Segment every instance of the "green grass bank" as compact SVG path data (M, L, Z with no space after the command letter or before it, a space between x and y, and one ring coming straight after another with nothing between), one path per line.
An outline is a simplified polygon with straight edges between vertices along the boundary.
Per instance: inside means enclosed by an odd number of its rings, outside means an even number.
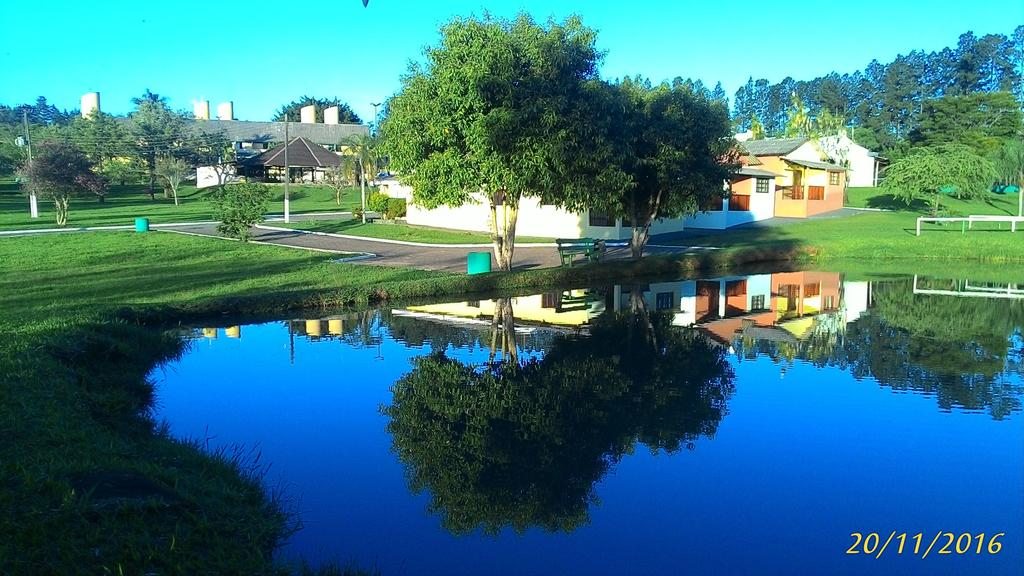
M271 552L297 526L289 503L264 490L257 455L247 451L211 454L202 443L181 442L166 435L148 415L154 388L145 379L152 367L181 353L184 342L152 328L153 323L280 314L389 300L412 300L503 292L709 270L768 260L789 260L798 254L735 250L699 257L651 258L637 262L468 276L331 262L332 255L166 233L137 234L116 232L0 238L0 328L7 337L0 341L0 483L0 567L0 573L191 574L287 574L311 572L305 568L276 563ZM327 567L322 573L346 573L341 567Z
M157 189L155 200L151 200L143 185L111 185L102 203L97 196L84 196L71 199L68 228L101 226L131 225L136 217L148 217L153 224L181 222L208 221L213 219L213 208L208 199L208 190L198 190L193 186L183 186L179 194L179 205L175 205L173 199L164 198L162 190ZM56 228L52 204L39 200L39 219L30 218L28 200L13 179L0 179L0 230ZM297 214L315 212L350 211L360 206L360 192L358 188L347 188L343 194L339 205L335 200L334 191L326 187L310 185L292 185L290 189L290 212ZM272 190L270 213L283 213L283 185L270 185Z

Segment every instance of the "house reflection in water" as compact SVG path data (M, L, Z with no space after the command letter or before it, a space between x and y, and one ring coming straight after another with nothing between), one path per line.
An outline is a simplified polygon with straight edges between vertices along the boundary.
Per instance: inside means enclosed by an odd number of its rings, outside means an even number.
M675 326L700 326L714 341L729 347L734 338L746 336L795 342L816 329L838 330L861 315L869 306L870 288L868 282L843 282L840 273L805 271L673 281L630 286L617 286L600 289L563 290L512 298L518 330L529 325L585 330L590 321L608 310L625 310L637 304L630 293L638 289L648 310L672 314ZM406 309L412 314L484 323L494 315L495 302L487 300L417 306Z

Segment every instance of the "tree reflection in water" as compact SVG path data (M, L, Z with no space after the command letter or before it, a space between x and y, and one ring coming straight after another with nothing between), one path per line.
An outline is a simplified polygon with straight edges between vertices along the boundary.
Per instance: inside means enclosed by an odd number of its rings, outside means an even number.
M849 371L857 378L871 377L891 389L934 395L943 411L958 408L976 411L984 410L997 420L1021 409L1024 388L1007 377L1012 373L1021 374L1021 358L1024 351L1021 330L1024 325L1024 302L914 294L910 281L891 281L873 284L873 307L853 322L794 343L737 338L733 344L739 356L749 358L764 354L781 361L803 360L818 366L835 366Z
M588 335L557 337L543 359L521 360L516 351L512 303L499 300L492 326L492 362L476 367L438 353L416 359L413 370L394 384L392 405L384 408L396 453L406 466L410 488L415 492L430 491L429 511L440 515L445 528L457 534L480 529L493 534L508 526L520 532L532 527L569 532L589 522L589 506L598 502L594 486L638 441L656 452L693 448L697 438L714 435L733 390L733 374L722 350L695 331L671 327L669 317L651 314L641 308L597 318Z

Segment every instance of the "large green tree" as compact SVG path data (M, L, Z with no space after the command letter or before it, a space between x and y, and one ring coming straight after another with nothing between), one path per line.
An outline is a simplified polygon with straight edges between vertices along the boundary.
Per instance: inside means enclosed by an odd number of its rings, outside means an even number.
M683 86L673 87L667 84L652 86L647 81L627 79L610 88L619 113L609 114L611 135L606 140L612 142L611 163L626 176L624 180L606 172L598 172L594 181L601 183L601 187L581 189L582 202L622 218L632 229L630 245L633 258L641 258L653 223L660 219L694 215L714 200L723 198L725 183L736 166L737 152L731 133L727 110L722 102L710 99ZM604 147L598 146L590 154L599 151Z
M70 124L68 133L69 139L85 152L101 174L108 175L113 180L123 179L121 172L124 165L124 158L129 156L132 148L125 125L110 115L97 110L85 118L77 117Z
M361 123L361 119L352 109L350 105L336 98L318 98L307 95L289 103L282 105L275 113L272 120L276 122L291 121L300 121L300 109L309 105L315 105L316 122L324 122L323 112L326 108L337 106L339 110L339 123Z
M951 96L925 101L917 128L910 136L910 141L917 145L932 146L949 143L960 143L974 148L979 154L986 155L998 149L1005 140L1019 136L1022 126L1021 106L1010 92L994 92L990 93L976 93L963 96Z
M980 156L972 148L959 144L951 144L937 147L913 149L908 155L895 161L885 170L882 188L908 205L919 199L930 201L932 216L937 214L941 195L945 193L960 198L972 198L981 197L989 193L992 184L996 179L996 172L992 162Z
M187 115L171 110L160 96L147 91L143 95L133 100L137 107L131 114L128 130L131 140L133 153L145 166L148 185L147 189L151 199L155 199L154 193L156 181L156 160L159 155L178 155L183 148L187 137L186 128Z
M426 49L426 64L413 64L402 80L402 90L389 101L381 128L384 151L392 167L413 189L413 201L428 208L483 202L489 207L491 230L498 267L507 270L511 267L521 197L528 194L548 203L557 202L567 188L580 186L581 173L574 168L588 156L590 127L580 120L579 108L597 80L598 51L594 47L595 33L574 16L561 23L551 21L541 26L524 13L513 20L489 18L456 18L442 27L440 44Z

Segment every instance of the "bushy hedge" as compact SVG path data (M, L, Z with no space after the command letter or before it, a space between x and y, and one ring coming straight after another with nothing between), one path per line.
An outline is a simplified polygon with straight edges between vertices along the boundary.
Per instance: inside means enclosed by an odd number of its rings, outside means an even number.
M388 219L392 219L404 217L406 216L406 211L407 203L405 199L399 198L388 198L387 206L385 216Z
M367 200L367 208L371 211L376 212L383 215L387 212L388 204L390 197L383 193L379 192L373 192Z

